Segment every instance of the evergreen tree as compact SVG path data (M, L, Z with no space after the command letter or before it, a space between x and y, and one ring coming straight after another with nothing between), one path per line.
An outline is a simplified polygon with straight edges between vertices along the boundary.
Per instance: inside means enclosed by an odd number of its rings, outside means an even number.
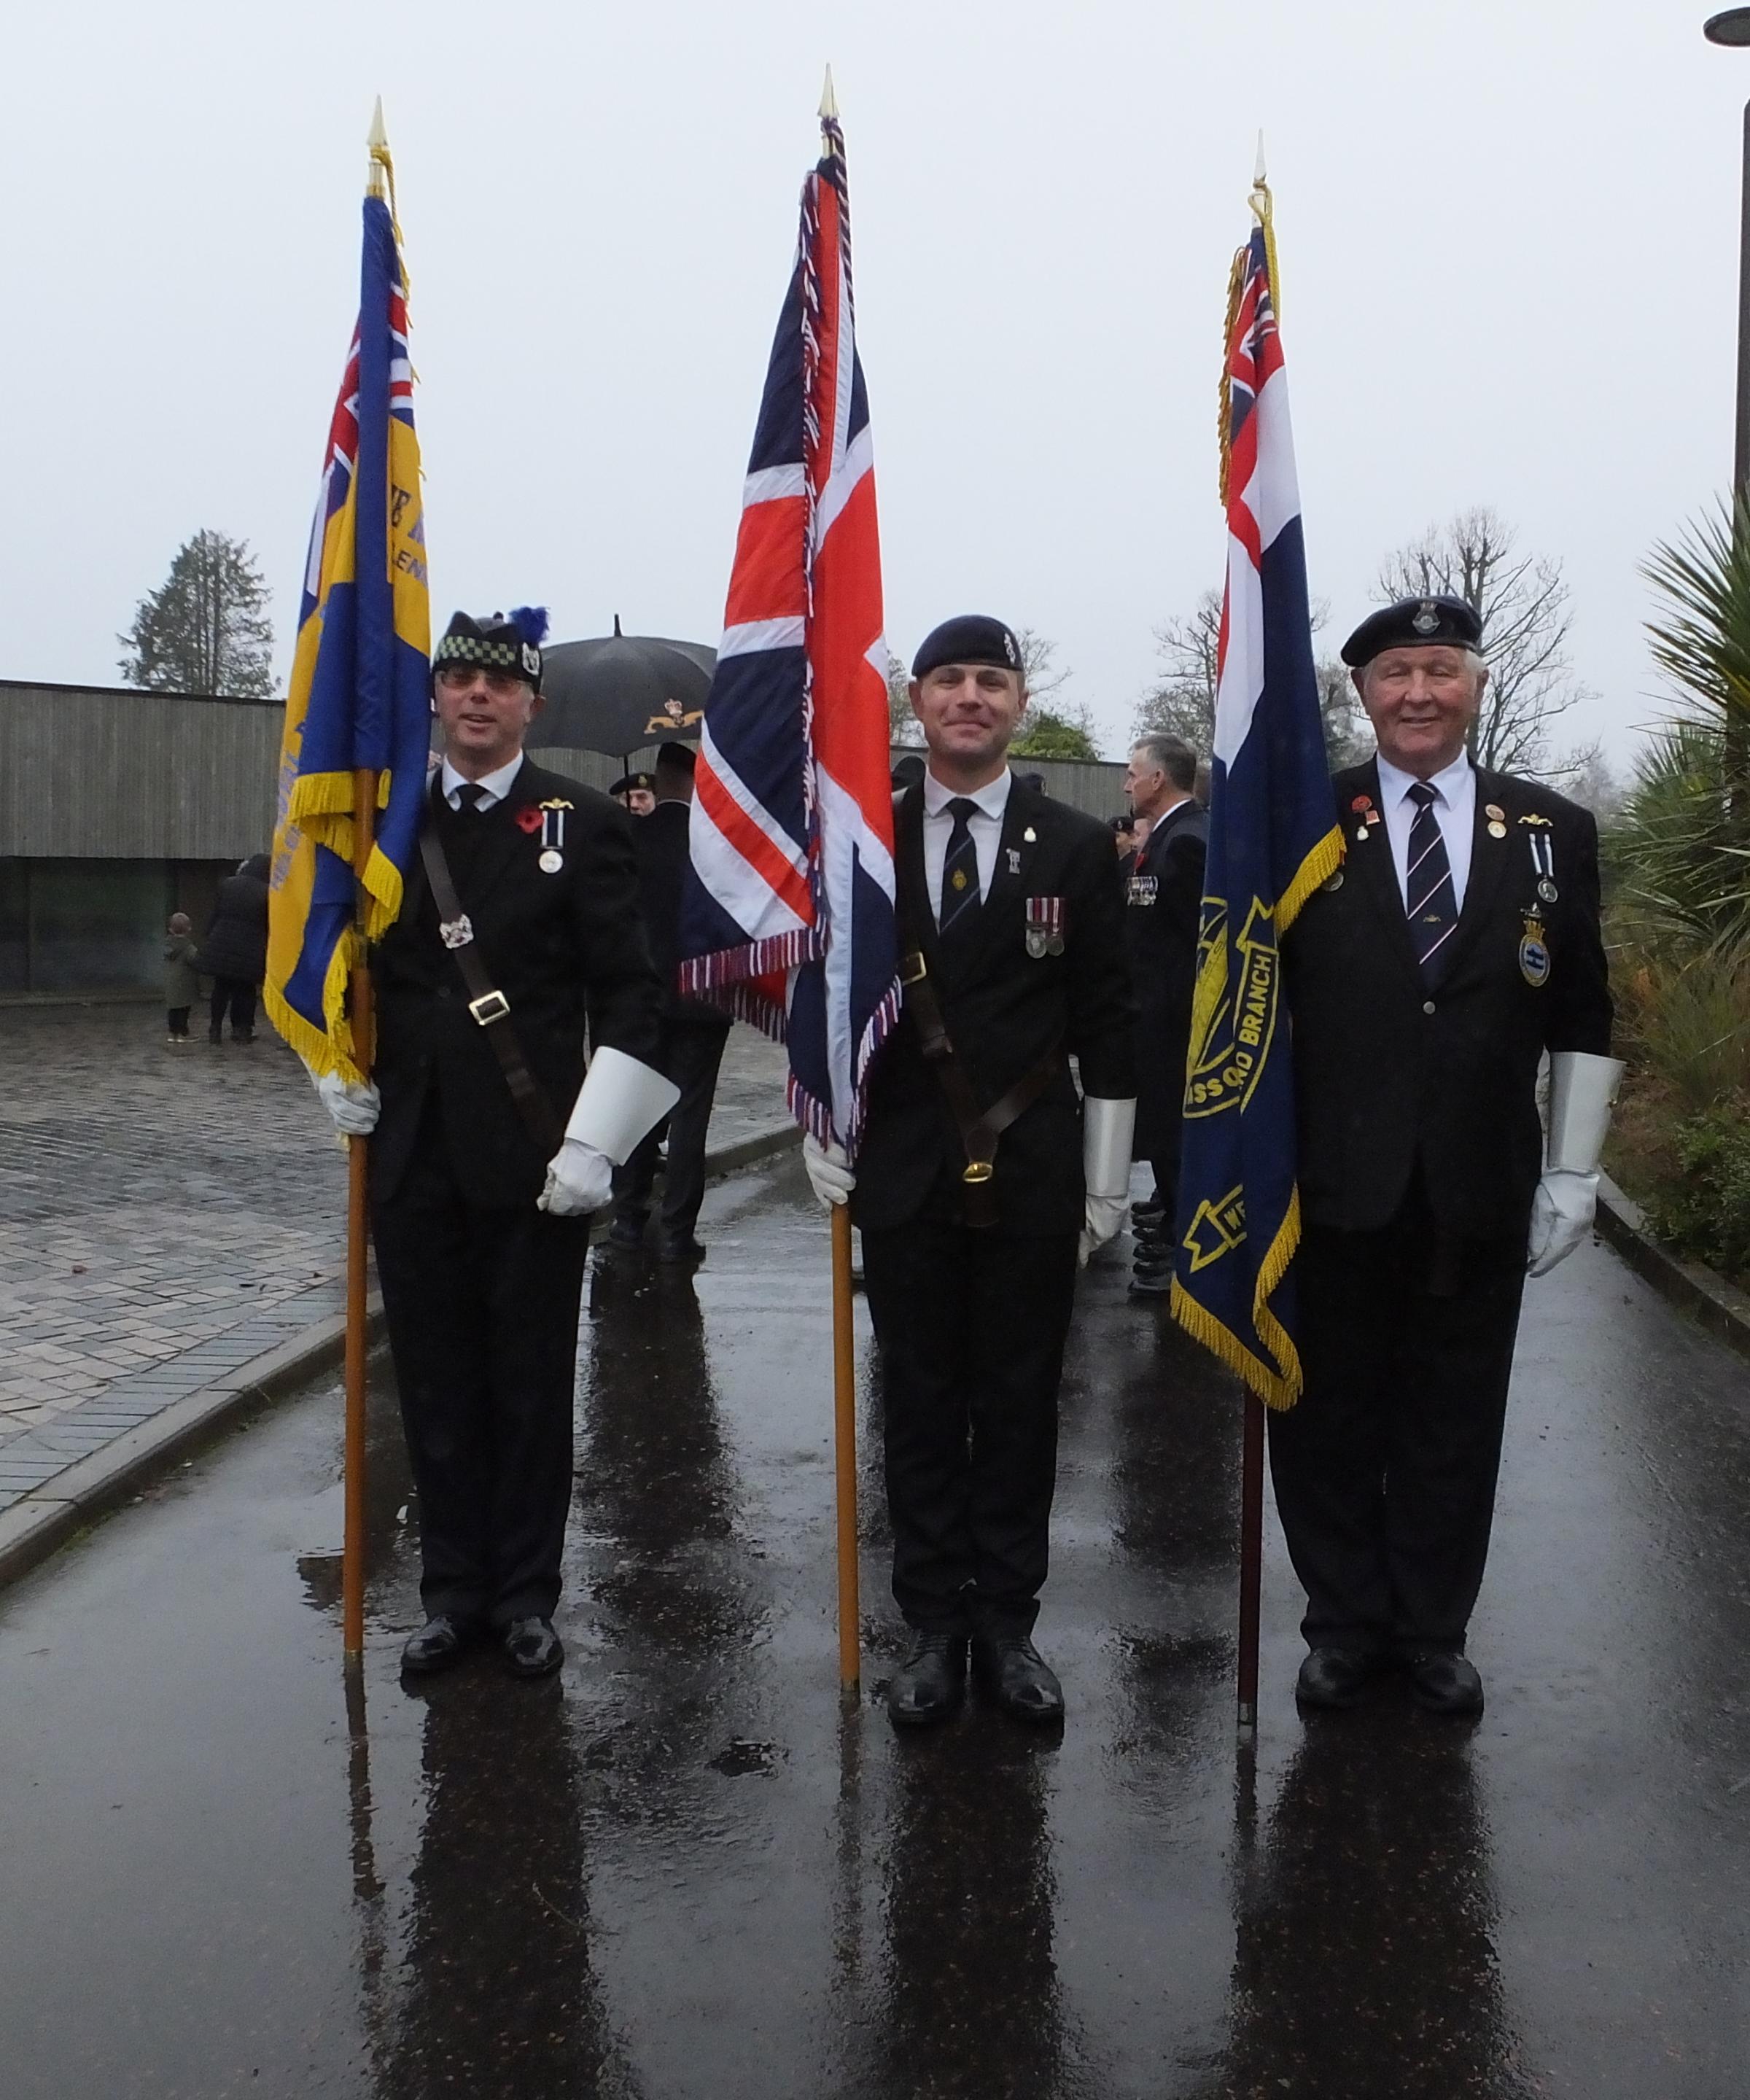
M129 633L118 638L126 652L118 665L126 682L145 690L262 696L271 692L272 629L266 611L267 589L246 543L204 529L179 549L164 585L140 601Z

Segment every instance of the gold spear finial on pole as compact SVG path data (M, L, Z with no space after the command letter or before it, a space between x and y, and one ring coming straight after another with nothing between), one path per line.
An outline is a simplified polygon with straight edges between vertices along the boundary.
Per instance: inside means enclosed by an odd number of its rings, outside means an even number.
M388 196L387 174L392 166L384 119L382 102L380 95L376 99L367 141L369 160L368 172L368 195L385 199Z
M822 123L836 121L840 114L835 96L831 67L829 62L826 68L822 92L818 113Z

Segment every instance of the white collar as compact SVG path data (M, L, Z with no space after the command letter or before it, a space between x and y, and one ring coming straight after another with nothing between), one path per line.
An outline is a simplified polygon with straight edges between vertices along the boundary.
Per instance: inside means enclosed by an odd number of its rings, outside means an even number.
M1457 808L1461 795L1468 790L1474 770L1467 752L1461 751L1457 758L1439 773L1429 777L1427 784L1435 789L1437 800L1450 810ZM1389 806L1402 802L1419 778L1404 771L1376 754L1382 801Z
M974 803L981 813L1000 823L1005 812L1013 780L1012 773L1006 767L995 779L964 797ZM950 801L960 798L960 792L944 785L932 771L926 770L923 780L924 809L926 814L932 816L945 814Z
M523 762L523 755L521 752L508 764L479 779L477 784L488 794L500 801L505 798ZM446 757L442 765L441 792L447 799L453 796L457 789L466 783L466 777L460 774Z

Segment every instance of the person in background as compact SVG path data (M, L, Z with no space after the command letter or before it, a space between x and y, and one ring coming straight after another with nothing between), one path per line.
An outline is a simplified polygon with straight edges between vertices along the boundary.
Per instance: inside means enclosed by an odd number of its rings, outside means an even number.
M725 1012L676 990L681 900L690 858L689 835L695 754L686 744L669 741L659 748L655 771L656 804L650 817L633 832L641 908L653 961L662 984L661 1044L653 1063L681 1092L667 1121L667 1158L658 1246L659 1259L666 1263L692 1263L706 1251L694 1235L704 1191L707 1138L718 1072L731 1023ZM641 1246L648 1216L660 1127L649 1132L613 1176L614 1209L609 1237L611 1245L628 1251Z
M657 796L657 778L647 770L625 773L614 782L608 791L610 796L633 816L641 818L650 816L655 806Z
M264 974L267 935L269 856L259 853L240 862L236 871L220 884L213 915L199 951L199 968L213 979L208 1042L220 1044L227 1012L233 1043L253 1042L257 994Z
M199 993L196 950L188 916L179 911L170 915L163 946L165 1003L167 1014L167 1043L172 1046L187 1043L189 1039L189 1016Z
M1135 1143L1136 1156L1150 1162L1154 1182L1152 1200L1134 1211L1136 1246L1131 1290L1135 1297L1159 1297L1170 1290L1181 1126L1208 832L1208 814L1192 796L1197 761L1191 748L1175 736L1153 732L1137 741L1130 755L1125 783L1146 836L1126 871L1125 927L1137 1000L1139 1096Z

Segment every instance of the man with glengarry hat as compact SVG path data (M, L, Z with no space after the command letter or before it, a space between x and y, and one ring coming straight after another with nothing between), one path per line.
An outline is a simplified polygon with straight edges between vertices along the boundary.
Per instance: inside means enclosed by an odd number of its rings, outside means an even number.
M564 1652L553 1625L571 1491L577 1324L591 1214L607 1205L611 1171L672 1103L676 1091L656 1069L659 990L640 922L629 820L602 795L530 762L522 747L540 707L544 612L518 607L509 617L456 615L434 652L431 687L443 747L421 822L420 849L400 915L372 955L377 1032L374 1084L361 1087L329 1075L318 1088L342 1132L372 1135L370 1180L373 1242L417 1498L425 1624L405 1645L402 1668L416 1675L447 1668L482 1639L495 1640L513 1674L538 1678L558 1668Z
M1116 1233L1126 1212L1134 1107L1133 1020L1117 870L1106 827L1012 775L1005 756L1028 703L1020 644L1003 622L972 615L949 620L926 638L915 660L909 695L928 745L927 771L896 802L895 872L904 1009L872 1075L865 1131L854 1176L840 1150L804 1139L804 1163L822 1201L852 1203L879 1359L894 1593L911 1639L887 1693L891 1718L906 1727L945 1720L962 1702L968 1657L988 1696L1020 1719L1051 1723L1063 1715L1061 1686L1030 1639L1047 1567L1060 1378L1079 1259Z
M1589 813L1539 783L1474 766L1466 745L1488 681L1477 614L1464 601L1433 595L1377 611L1348 638L1342 653L1376 735L1378 757L1335 775L1336 811L1347 837L1345 865L1308 900L1283 942L1296 1082L1298 1187L1304 1234L1294 1264L1305 1392L1296 1405L1269 1418L1272 1475L1289 1553L1308 1596L1298 1699L1312 1708L1353 1705L1381 1671L1401 1668L1422 1704L1446 1715L1479 1713L1484 1690L1465 1643L1487 1556L1514 1344L1525 1277L1545 1274L1585 1238L1594 1216L1599 1154L1621 1067L1609 1055L1612 1010L1600 930L1597 828ZM1545 1052L1551 1070L1547 1142L1540 1127L1535 1088Z

